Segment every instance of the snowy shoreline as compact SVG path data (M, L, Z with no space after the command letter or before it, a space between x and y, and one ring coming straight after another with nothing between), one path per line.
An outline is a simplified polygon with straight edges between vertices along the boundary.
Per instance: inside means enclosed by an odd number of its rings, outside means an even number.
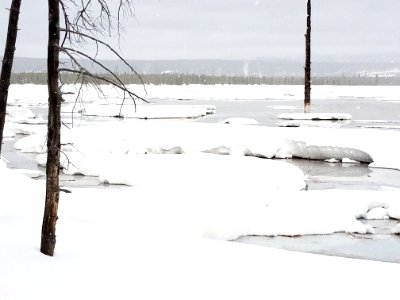
M248 119L236 120L244 124L205 123L189 121L153 120L122 120L92 121L84 119L73 129L62 128L63 150L69 161L64 160L64 172L71 174L97 175L102 182L127 185L117 189L71 188L72 194L61 193L55 258L44 257L39 253L38 246L45 189L43 180L32 180L0 164L0 173L4 198L0 201L1 249L0 296L6 299L51 299L56 291L60 299L134 299L174 298L179 299L255 299L296 297L318 299L323 295L330 299L348 297L370 299L395 294L399 265L379 262L313 255L228 242L244 236L298 236L340 232L365 234L373 238L377 230L361 220L400 220L400 193L399 189L374 191L364 190L336 190L304 191L305 175L299 168L286 162L284 158L299 157L324 160L329 159L370 163L370 167L387 167L400 170L399 143L400 131L357 128L284 128L260 126ZM14 146L18 151L38 154L37 162L44 162L45 127L31 110L17 105L29 104L35 107L46 100L42 88L25 86L18 90L13 86L10 112L5 133L8 138L24 135ZM226 89L216 86L206 92L218 91L216 97L227 97ZM262 91L258 88L247 87L242 93L255 88L251 98ZM170 89L164 97L177 97L176 91ZM189 96L199 87L188 86L186 91ZM116 104L120 99L115 96L108 101ZM43 288L43 282L52 283L51 288ZM335 97L345 92L340 88ZM72 99L67 99L66 106L71 105ZM384 100L392 97L378 96ZM400 231L399 225L392 233ZM199 92L196 97L205 97ZM273 160L261 158L283 158ZM345 89L352 92L358 89Z

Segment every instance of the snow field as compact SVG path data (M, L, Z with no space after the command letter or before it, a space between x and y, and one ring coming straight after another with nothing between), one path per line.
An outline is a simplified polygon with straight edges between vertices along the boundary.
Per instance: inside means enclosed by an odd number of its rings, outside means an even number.
M345 228L360 231L369 229L356 222L355 216L367 212L371 201L379 197L389 208L397 202L399 193L395 192L302 192L279 193L272 191L249 191L234 185L228 190L210 190L204 185L195 190L178 182L165 185L142 186L117 189L73 189L71 194L61 194L57 232L57 245L55 258L46 257L39 253L40 229L44 197L44 182L31 180L1 166L0 171L8 197L0 202L0 221L2 225L0 291L1 299L54 299L54 294L60 299L108 299L116 297L120 299L153 299L163 297L179 299L219 299L226 297L233 299L254 299L298 297L312 299L335 299L346 296L368 299L392 295L397 291L396 278L399 269L397 264L382 263L306 254L220 241L214 239L230 239L245 234L275 234L280 231L293 236L305 230L314 233L317 227L326 232Z

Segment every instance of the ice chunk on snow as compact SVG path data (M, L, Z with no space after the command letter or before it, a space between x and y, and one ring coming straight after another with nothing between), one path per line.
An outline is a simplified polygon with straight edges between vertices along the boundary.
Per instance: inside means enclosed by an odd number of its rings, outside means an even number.
M343 159L342 157L342 162L345 163L349 163L358 164L359 162L360 161L353 160L349 158L345 157Z
M389 207L386 203L382 202L371 202L368 206L368 211L372 210L376 208L381 208L388 209Z
M377 207L370 210L365 214L364 218L368 220L384 220L389 219L387 209L382 207Z
M287 158L296 157L300 158L321 160L332 159L341 160L344 158L349 158L356 161L366 162L368 163L372 162L371 156L363 151L356 149L344 147L325 146L313 145L309 145L303 142L297 142L292 140L286 139L283 145L277 153L276 158Z
M231 155L232 153L232 152L231 148L224 146L219 146L221 147L216 147L202 151L205 153L208 153L222 155Z
M324 120L329 120L333 121L340 120L351 120L352 116L350 114L344 113L282 113L284 114L280 114L276 117L279 119L292 120L311 120L315 121Z
M331 158L329 159L324 160L325 162L332 163L337 163L340 161L334 158Z

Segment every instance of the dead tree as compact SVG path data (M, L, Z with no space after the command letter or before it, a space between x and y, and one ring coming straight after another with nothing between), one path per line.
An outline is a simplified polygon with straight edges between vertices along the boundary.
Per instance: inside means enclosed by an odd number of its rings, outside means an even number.
M61 108L61 96L58 83L59 81L59 59L60 23L60 0L49 0L48 3L48 48L47 65L48 87L48 124L47 147L46 182L46 191L44 217L43 219L40 252L53 257L56 241L56 227L59 198L59 181L60 159L60 150Z
M61 146L60 142L61 122L60 110L62 99L62 93L59 85L62 80L62 72L77 74L77 83L84 84L92 84L101 92L100 82L110 85L123 92L122 106L126 98L132 99L135 104L136 99L143 99L128 89L118 76L97 59L98 51L105 49L124 62L136 75L140 77L129 63L112 47L101 39L110 34L116 22L118 36L121 30L121 21L124 15L133 13L131 0L119 0L115 10L104 0L48 0L49 12L48 71L49 106L48 123L47 150L46 181L46 195L41 240L41 252L53 257L56 241L56 224L58 217L60 157ZM108 75L94 74L82 65L82 60L88 60L102 69ZM60 52L70 58L70 64L62 68L59 67L59 56ZM95 54L87 53L84 46L93 43L96 50ZM60 19L65 27L60 29ZM81 89L79 89L76 101L78 101ZM62 39L60 33L64 33Z
M17 36L18 30L18 24L19 16L20 12L21 0L12 0L10 10L8 27L6 43L3 59L1 72L0 85L0 155L1 153L3 136L3 132L5 123L6 110L10 80L13 62Z
M304 94L304 112L309 112L310 107L311 103L311 0L307 0L307 28L305 36L306 51L305 56L305 68L304 89L305 87Z

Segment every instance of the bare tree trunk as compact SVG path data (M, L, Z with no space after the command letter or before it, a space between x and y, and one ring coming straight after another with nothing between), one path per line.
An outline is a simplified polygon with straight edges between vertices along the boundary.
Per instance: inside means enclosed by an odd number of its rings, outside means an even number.
M2 143L3 137L3 133L5 122L6 108L7 104L8 92L13 62L18 29L18 24L19 16L20 12L21 0L13 0L11 5L9 19L7 37L4 55L2 64L0 84L0 155L1 153Z
M58 218L57 214L59 198L59 179L60 157L60 136L61 122L60 118L61 96L59 89L59 65L60 19L60 4L59 0L48 0L49 18L48 59L47 57L48 79L48 89L49 95L48 102L49 106L48 111L48 125L47 148L46 183L46 191L45 206L41 238L41 252L49 256L53 256L56 242L56 223Z
M305 80L304 85L305 89L304 94L304 112L309 112L310 107L311 103L311 0L307 0L307 29L305 37L306 41L306 48L305 71Z

